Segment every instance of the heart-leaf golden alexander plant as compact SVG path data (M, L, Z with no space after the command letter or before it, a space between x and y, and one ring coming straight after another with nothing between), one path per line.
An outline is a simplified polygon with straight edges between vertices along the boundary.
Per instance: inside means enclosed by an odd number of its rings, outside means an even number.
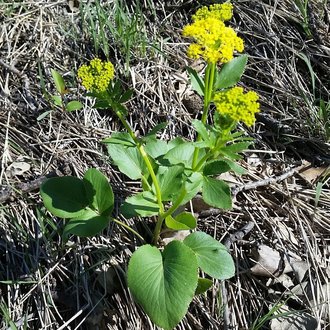
M196 231L197 220L192 213L184 211L184 206L199 192L208 205L223 209L230 209L232 205L229 185L218 177L229 170L241 174L245 171L235 162L240 158L239 153L248 147L251 140L235 129L239 120L250 126L255 122L255 113L259 111L258 97L255 92L244 92L243 88L235 86L243 74L247 60L247 55L233 56L244 51L243 41L231 27L226 26L225 22L231 18L233 8L229 2L200 8L192 18L192 23L184 27L183 35L193 40L188 49L188 56L193 59L202 58L207 63L203 76L188 67L192 88L204 98L201 120L193 120L192 125L196 132L196 141L188 141L181 136L169 141L159 140L156 134L166 126L161 124L154 128L144 137L136 136L126 119L127 111L123 104L131 98L132 91L123 91L119 82L114 82L114 68L111 63L95 59L80 68L78 73L83 85L96 100L95 107L113 110L126 131L114 133L103 141L106 145L112 162L124 175L133 180L141 180L141 192L126 198L120 210L123 217L154 217L156 222L152 242L138 247L129 261L127 275L128 286L133 296L155 324L165 329L172 329L184 316L194 296L207 290L212 284L211 278L223 280L232 277L235 271L232 257L223 245L205 233ZM113 192L106 177L96 169L89 169L82 179L74 177L51 178L42 185L41 194L46 208L56 216L67 219L63 234L65 240L71 235L88 236L95 235L108 226L110 220L127 227L127 225L112 217L114 202ZM190 234L182 241L174 240L164 247L160 237L165 228L169 230L191 230ZM212 124L208 124L210 107L214 107ZM200 273L207 274L206 278L199 278ZM133 232L141 238L140 234L128 227Z

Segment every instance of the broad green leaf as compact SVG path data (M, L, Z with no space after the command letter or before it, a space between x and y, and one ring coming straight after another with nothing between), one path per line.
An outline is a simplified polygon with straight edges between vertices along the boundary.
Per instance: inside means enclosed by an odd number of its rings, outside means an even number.
M204 176L203 180L202 193L203 200L209 205L215 207L223 209L231 209L232 205L231 195L230 188L227 183L223 181Z
M76 100L74 100L69 102L68 102L65 108L66 108L66 110L70 112L73 111L82 109L83 107L82 103Z
M241 175L246 173L246 170L241 166L235 162L228 159L224 159L223 161L224 161L229 165L230 169L236 173Z
M165 222L166 226L171 229L176 230L191 230L196 228L197 222L196 218L190 213L188 212L184 212L174 217L170 216L166 217Z
M121 103L124 103L128 101L131 97L133 94L133 90L131 89L129 89L121 95L119 99L120 104Z
M200 96L204 96L204 92L205 88L203 79L201 78L195 70L189 67L186 67L187 71L188 71L192 87Z
M86 172L83 178L84 186L85 184L86 194L91 206L96 210L99 215L105 216L109 216L113 210L114 202L114 196L111 185L109 184L108 180L101 172L96 169L90 169L86 171Z
M65 87L65 83L62 76L55 70L53 69L51 69L51 73L54 80L55 85L58 92L63 95L66 91Z
M159 210L159 206L154 195L150 192L146 191L132 196L127 198L121 207L121 213L127 218L138 216L146 217L158 214Z
M157 325L167 330L173 329L181 320L186 314L188 307L194 296L198 280L198 270L196 257L193 251L180 241L171 241L164 249L163 254L155 247L148 245L144 245L134 252L129 262L127 278L128 282L128 286L136 302L140 304L153 322Z
M224 173L230 170L231 168L229 164L226 161L222 160L213 160L206 163L203 169L203 174L206 176L218 175L219 174Z
M103 216L98 215L97 213L90 209L86 209L80 216L70 219L64 229L63 233L63 237L66 238L69 234L73 234L78 236L87 237L93 236L95 235L108 226L110 220L109 217Z
M195 295L198 295L204 293L210 288L212 287L213 283L213 281L209 279L205 278L198 278L198 284L196 290Z
M195 148L193 144L190 142L186 142L176 146L167 152L167 154L163 157L166 159L172 164L184 164L187 168L191 168L192 164L192 161Z
M226 146L222 149L220 150L223 150L233 152L241 152L246 149L251 145L251 142L237 142L239 143L234 143Z
M145 150L149 156L150 155L152 158L156 159L161 156L166 154L168 150L168 146L166 141L155 139L149 139L146 144L145 146Z
M122 132L117 132L110 135L112 136L101 141L104 143L114 144L118 144L129 147L135 147L136 145L134 141L130 135L128 134L130 133Z
M51 178L45 181L41 186L41 194L45 207L54 215L63 218L72 218L80 215L84 212L84 208L88 206L88 200L86 196L85 189L83 181L75 177L69 176L64 177L59 177Z
M184 167L180 165L170 166L171 167L160 166L158 170L156 175L160 188L163 201L167 201L172 200L172 197L178 194L183 184L183 175ZM155 188L153 185L153 189L155 192Z
M114 144L108 144L108 152L114 163L114 164L118 166L119 170L130 178L134 180L142 178L143 173L146 173L146 166L142 157L137 148L130 147L126 147L122 145Z
M203 232L194 232L188 236L184 239L183 243L190 247L195 253L198 261L198 266L207 274L214 278L221 280L231 278L235 273L235 266L233 260L231 256L224 245L219 242L209 235Z
M217 90L227 88L235 85L240 79L244 72L246 64L247 64L248 56L246 55L242 55L240 56L235 58L229 62L225 63L221 68L220 72L217 73L216 79L214 87L214 90Z
M61 96L57 95L51 95L51 99L53 100L54 104L58 106L62 106L63 105L62 98Z

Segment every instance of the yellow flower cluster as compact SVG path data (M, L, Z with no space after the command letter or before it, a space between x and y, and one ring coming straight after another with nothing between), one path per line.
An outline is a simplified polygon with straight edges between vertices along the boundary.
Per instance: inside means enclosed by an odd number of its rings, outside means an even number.
M215 93L214 99L213 100L217 110L222 115L230 117L233 121L241 121L245 123L249 126L253 125L255 121L255 113L260 111L259 106L261 105L257 102L259 98L258 94L252 91L245 93L244 92L242 87L234 87L230 89L225 91Z
M99 59L95 58L96 59L91 60L89 65L82 65L78 70L78 76L81 80L84 87L88 90L94 92L103 92L107 89L110 82L114 76L114 65L110 62L104 62Z
M232 16L232 6L229 2L222 4L216 4L209 7L203 7L199 9L193 17L193 23L184 27L183 31L183 35L187 37L191 37L195 39L196 43L192 43L189 47L187 53L188 57L195 59L202 58L209 63L215 63L219 62L226 63L233 59L233 55L235 51L242 52L244 49L244 44L242 39L238 37L236 33L232 28L225 26L224 21L229 20Z

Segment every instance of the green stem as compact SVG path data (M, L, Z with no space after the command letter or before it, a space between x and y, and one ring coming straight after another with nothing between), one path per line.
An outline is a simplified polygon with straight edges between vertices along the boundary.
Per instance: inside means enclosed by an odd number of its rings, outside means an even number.
M119 220L115 219L116 218L111 218L112 221L125 228L130 231L138 237L143 241L145 241L143 237L137 232L129 226Z
M146 152L145 151L143 146L135 135L129 124L127 122L120 111L116 110L115 111L118 117L121 121L128 132L136 144L139 151L147 167L152 180L154 185L156 194L157 202L159 206L160 213L164 212L164 207L162 201L161 192L159 184L149 158Z
M215 74L216 68L216 64L214 63L208 63L205 74L204 85L204 101L202 119L202 123L205 124L208 116L209 106L211 101L213 89ZM197 146L194 151L193 159L192 168L195 168L198 161L198 158L199 150ZM201 141L201 137L198 133L197 140L197 141Z

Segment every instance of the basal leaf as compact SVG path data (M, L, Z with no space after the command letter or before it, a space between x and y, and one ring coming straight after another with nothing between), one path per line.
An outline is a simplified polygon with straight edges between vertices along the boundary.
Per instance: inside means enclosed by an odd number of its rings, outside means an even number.
M121 213L127 218L138 216L146 217L158 214L159 210L159 205L157 204L156 197L150 192L146 191L132 196L127 198L121 207Z
M193 298L197 285L198 278L197 273L197 261L194 252L187 246L181 242L177 241L171 241L164 249L163 254L155 247L148 245L144 245L134 252L129 262L127 278L128 282L128 286L136 302L140 304L151 319L155 324L167 330L173 329L179 323L186 313L189 305Z
M68 102L65 108L68 112L69 112L82 109L83 107L82 103L76 100L74 100L69 102Z
M205 177L205 175L203 179L202 194L203 200L209 205L215 207L223 209L231 209L232 205L231 195L230 188L227 183L221 180L214 179L210 177Z
M231 278L235 273L235 266L233 260L231 256L224 245L219 242L209 235L203 232L194 232L188 236L184 239L183 243L190 247L194 251L196 255L199 267L207 274L214 278L221 279L221 280Z
M114 196L111 185L109 184L108 180L101 172L96 169L89 169L85 174L83 180L85 187L87 196L91 206L97 211L99 215L108 216L110 215L113 209L114 203Z
M130 133L122 132L116 132L111 135L111 137L103 139L102 141L103 143L114 144L119 144L128 147L135 147L136 145L134 141L130 135L128 134Z
M108 226L110 220L109 217L99 215L91 209L87 209L79 216L69 220L64 229L63 234L65 238L70 234L72 234L83 237L89 237L94 236L102 230Z
M55 70L53 69L51 69L51 73L57 90L58 92L59 93L63 95L66 91L65 87L65 83L62 76Z
M173 148L167 152L167 154L163 157L166 159L173 165L176 164L184 164L187 168L191 168L192 164L193 154L195 149L194 145L190 142L185 142L183 143L178 145Z
M88 200L86 196L85 189L83 181L75 177L69 176L64 177L59 177L51 178L45 181L41 186L40 192L45 206L53 215L63 218L72 218L78 216L84 212L84 208L88 206Z
M236 57L232 60L229 62L224 64L221 68L220 72L217 73L214 89L215 90L227 88L235 85L240 79L244 72L248 57L247 55L243 55Z

